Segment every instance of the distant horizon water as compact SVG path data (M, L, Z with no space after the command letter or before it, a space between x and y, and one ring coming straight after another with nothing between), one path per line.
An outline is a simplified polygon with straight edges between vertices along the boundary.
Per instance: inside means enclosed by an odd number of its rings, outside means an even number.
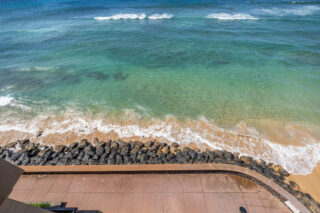
M237 152L279 164L291 172L297 174L309 174L320 159L320 1L269 1L265 0L243 1L197 1L141 0L137 1L125 0L79 2L68 0L0 1L0 140L9 141L14 138L30 137L39 142L58 143L80 138L98 136L105 139L142 140L156 140L165 142L194 143L200 146ZM42 131L41 137L36 138L38 131Z

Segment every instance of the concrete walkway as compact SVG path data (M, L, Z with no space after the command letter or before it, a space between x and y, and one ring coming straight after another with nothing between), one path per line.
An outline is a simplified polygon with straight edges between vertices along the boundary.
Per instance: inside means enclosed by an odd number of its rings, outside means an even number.
M124 213L128 212L132 213L136 212L141 213L166 213L170 212L177 213L182 212L189 213L240 212L239 207L245 207L249 213L287 213L291 212L283 203L263 188L248 179L236 175L216 173L170 174L166 173L158 174L143 174L67 174L45 175L23 175L15 186L10 196L10 198L25 202L54 201L62 201L67 202L67 206L72 207L77 207L82 210L99 210L105 213Z

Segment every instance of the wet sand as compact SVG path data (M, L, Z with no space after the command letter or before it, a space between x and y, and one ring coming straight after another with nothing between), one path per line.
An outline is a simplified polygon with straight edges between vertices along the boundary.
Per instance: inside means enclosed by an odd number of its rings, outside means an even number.
M318 202L320 202L320 162L318 162L316 169L315 167L311 174L307 175L290 175L289 179L295 181L299 186L302 192L308 193Z

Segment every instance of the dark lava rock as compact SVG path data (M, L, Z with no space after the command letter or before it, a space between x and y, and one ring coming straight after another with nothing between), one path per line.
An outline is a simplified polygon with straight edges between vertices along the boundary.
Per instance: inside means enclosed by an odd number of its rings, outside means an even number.
M203 153L197 153L196 160L195 159L194 163L205 163L206 161L206 155Z
M182 152L185 154L186 153L188 153L192 150L188 147L185 147Z
M84 147L84 152L86 153L92 151L96 150L95 149L91 144Z
M88 164L91 165L98 165L99 163L100 162L92 158L90 160L89 158Z
M156 157L156 153L154 151L148 150L146 154L150 157Z
M130 155L124 155L123 158L123 162L126 164L131 164L132 162Z
M113 149L113 148L118 149L119 147L119 146L118 142L114 141L112 141L111 144L110 148Z
M278 164L275 168L278 173L283 176L288 177L289 175L289 173L279 165Z
M105 151L107 154L111 153L111 147L109 146L105 146Z
M224 159L226 159L228 161L232 161L234 156L233 155L231 152L223 151L223 155Z
M88 141L86 140L88 139L82 139L78 145L80 149L81 148L82 149L87 146L90 145Z
M169 153L167 156L167 160L169 161L177 159L176 158L176 157L173 153Z
M167 157L167 155L165 154L161 154L160 156L160 160L162 164L164 164L168 162Z
M144 146L144 143L139 141L135 141L133 142L134 146L138 146L136 147L140 148Z
M19 159L19 157L26 151L23 150L19 150L21 151L15 152L13 153L11 157L11 159L13 162Z
M29 143L26 147L25 145L25 150L29 152L30 152L36 148L37 146L33 143Z
M45 155L50 149L50 148L46 146L44 147L43 148L38 154L39 157L41 157Z
M54 151L58 153L63 152L65 148L65 146L63 145L56 145L53 150Z
M93 144L98 144L99 142L99 140L96 136L93 140Z
M107 160L107 153L103 153L100 157L100 161L99 159L100 164L106 164Z
M134 147L130 152L130 154L134 154L139 152L140 148L139 146L135 145Z
M18 142L21 148L23 148L30 143L30 140L29 139L25 139L23 140L19 140Z
M165 146L161 148L161 152L164 154L169 154L169 147L167 146Z
M197 156L197 152L196 152L192 149L190 149L190 151L188 153L190 157L191 162L194 162L196 160Z
M253 161L253 158L248 156L241 156L240 159L241 163L245 164L246 165L252 165Z
M116 160L112 158L108 158L107 164L110 165L114 165L116 161L114 161Z
M37 138L41 136L43 133L43 131L41 130L37 132L36 135Z
M117 165L122 164L123 164L123 159L121 155L119 154L117 154L116 157L116 164L119 164Z
M94 155L92 159L94 160L98 160L99 158L99 156L98 155Z
M101 146L96 146L96 153L99 157L100 156L105 152L104 146L100 145Z
M143 153L145 154L141 154L140 161L140 163L145 164L148 159L148 158L147 154Z
M217 150L212 151L214 152L215 158L222 158L223 155L222 152L223 151Z
M144 146L147 147L151 147L153 145L153 141L148 141L144 143Z
M80 160L84 158L85 154L83 151L81 151L78 156L77 159L78 160Z
M299 188L298 184L293 181L289 181L290 186L295 190L299 190Z
M78 142L74 142L72 143L68 146L72 149L76 148L77 146L78 148L79 143Z
M29 164L31 160L30 159L29 157L25 158L21 163L22 166L25 166Z
M18 141L16 142L12 142L5 145L4 148L9 149L9 148L13 148L17 145Z
M130 149L129 146L124 146L126 147L122 147L120 151L121 156L122 155L125 155L129 153Z
M155 151L156 153L157 149L158 151L159 145L158 143L154 143L150 148L150 151Z
M83 162L88 162L90 158L90 156L88 155L84 155L84 157L82 159Z
M207 157L208 155L207 162L211 163L214 162L215 156L213 151L206 150L207 155Z
M181 163L182 164L187 162L182 153L183 152L178 152L176 155L176 157L177 163Z
M181 147L180 146L178 143L174 142L170 145L175 148Z
M31 156L37 156L40 151L38 148L34 148L36 149L33 149L30 153Z

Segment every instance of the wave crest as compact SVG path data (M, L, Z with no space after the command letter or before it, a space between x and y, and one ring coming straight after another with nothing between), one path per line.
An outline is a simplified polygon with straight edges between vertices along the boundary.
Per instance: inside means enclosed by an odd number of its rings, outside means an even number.
M161 14L155 14L148 16L144 13L139 13L141 14L116 14L111 16L101 17L94 17L95 20L112 20L129 19L140 19L140 20L148 18L149 19L154 19L152 20L161 19L169 19L174 17L172 16L174 15L165 13Z
M269 8L271 9L267 8L260 9L260 12L265 15L284 16L292 16L290 15L299 16L303 16L312 15L317 12L320 11L320 7L318 6L301 6L303 7L293 8Z
M0 107L3 106L9 105L14 99L13 97L9 96L0 96Z
M170 19L174 17L172 16L174 15L165 13L163 14L154 14L150 16L148 16L148 19Z
M95 20L112 20L129 19L145 19L146 17L147 16L143 13L139 13L141 14L116 14L111 16L101 17L94 17Z
M239 13L237 14L220 13L219 13L212 13L214 14L210 14L206 16L206 18L210 18L222 20L255 20L259 19L259 18L252 16L248 14Z
M17 71L27 72L30 71L46 71L50 70L59 69L55 67L46 67L40 66L36 66L34 67L26 67L17 69Z

